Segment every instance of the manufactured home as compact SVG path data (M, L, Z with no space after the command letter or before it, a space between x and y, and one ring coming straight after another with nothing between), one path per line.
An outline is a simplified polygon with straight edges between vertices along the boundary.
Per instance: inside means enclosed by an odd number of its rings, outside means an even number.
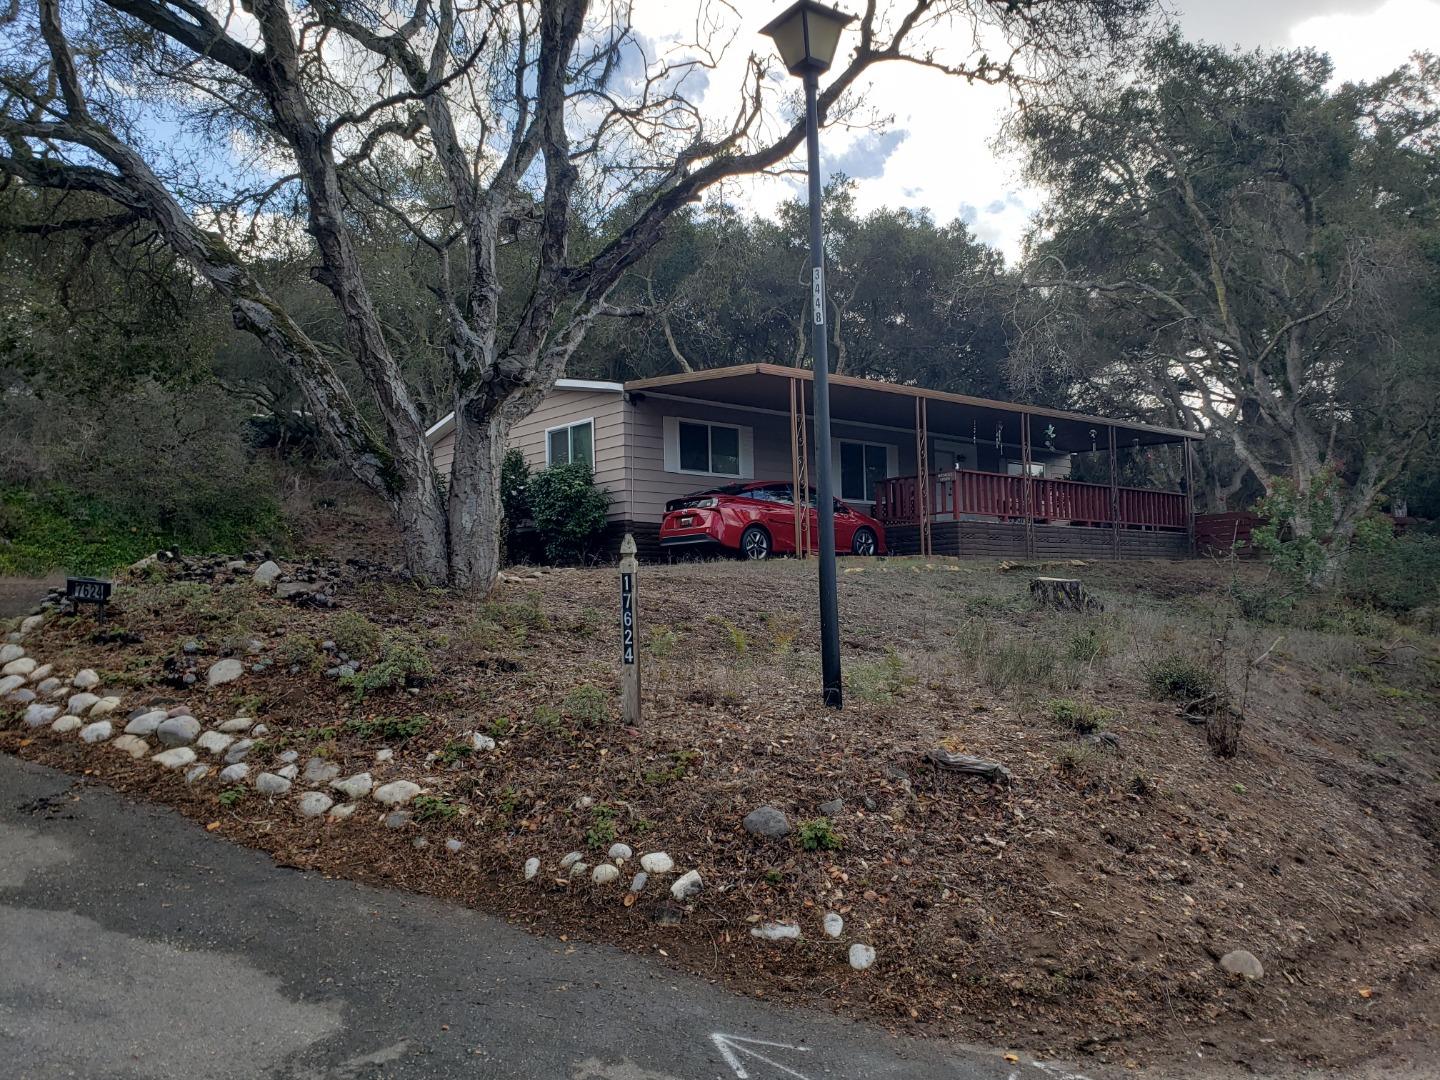
M815 453L829 452L837 496L883 522L891 554L1111 557L1182 557L1193 549L1194 523L1191 447L1197 433L846 376L830 376L831 446L815 447L812 374L809 370L766 364L748 364L624 382L561 379L537 409L511 431L511 442L534 468L585 460L611 497L609 516L615 541L628 530L652 556L667 501L712 486L750 479L790 481L801 492L814 482ZM1123 464L1137 455L1166 454L1175 483L1170 491L1122 485ZM447 416L428 431L436 466L447 473L453 456L454 416Z

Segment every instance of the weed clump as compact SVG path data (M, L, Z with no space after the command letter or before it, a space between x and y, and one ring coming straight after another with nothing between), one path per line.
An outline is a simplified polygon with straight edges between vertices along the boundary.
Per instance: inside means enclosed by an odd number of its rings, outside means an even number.
M428 795L417 795L411 804L414 810L415 820L419 822L428 821L448 821L459 815L459 807L442 796Z
M1144 668L1144 676L1147 689L1151 696L1161 700L1191 701L1202 698L1216 690L1216 680L1212 671L1199 662L1177 654L1154 657Z
M565 716L583 727L598 727L604 725L609 717L608 698L604 691L592 685L587 684L574 688L562 701L562 710Z
M380 627L359 613L351 611L341 611L331 621L330 634L339 651L353 658L364 661L368 660L376 655L381 645L383 633Z
M341 677L341 684L351 689L360 700L369 694L385 690L402 689L426 679L433 674L433 666L423 647L413 639L399 635L388 635L380 659L359 673Z
M1102 731L1115 717L1115 711L1089 703L1081 702L1067 698L1049 700L1044 706L1056 722L1077 734L1084 735Z
M806 851L837 850L842 847L843 841L828 818L819 817L801 822L798 828L798 836L801 847Z

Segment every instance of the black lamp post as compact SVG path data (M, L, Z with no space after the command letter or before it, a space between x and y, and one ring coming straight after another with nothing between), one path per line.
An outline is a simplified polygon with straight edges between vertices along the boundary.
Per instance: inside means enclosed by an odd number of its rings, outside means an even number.
M828 354L819 160L817 92L819 74L830 69L842 30L854 17L811 0L800 0L761 30L774 39L787 70L803 78L806 101L812 305L812 338L816 440L819 446L818 480L819 567L823 696L827 706L841 708L843 701L840 648L828 382ZM796 492L797 513L800 495Z

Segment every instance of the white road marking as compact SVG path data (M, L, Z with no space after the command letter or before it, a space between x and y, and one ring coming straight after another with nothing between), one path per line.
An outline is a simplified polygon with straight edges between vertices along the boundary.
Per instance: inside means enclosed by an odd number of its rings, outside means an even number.
M752 1047L760 1046L804 1053L810 1052L809 1048L765 1040L744 1038L717 1032L711 1035L711 1040L727 1065L731 1068L738 1080L750 1080L751 1075L739 1055L744 1055L764 1063L784 1074L799 1080L809 1080L805 1075L761 1053Z

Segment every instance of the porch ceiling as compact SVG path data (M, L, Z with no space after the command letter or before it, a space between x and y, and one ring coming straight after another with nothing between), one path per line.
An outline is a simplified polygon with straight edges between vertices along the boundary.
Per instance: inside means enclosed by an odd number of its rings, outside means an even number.
M929 435L994 442L998 424L1004 443L1019 443L1021 416L1030 414L1033 447L1074 453L1106 448L1108 441L1107 426L1115 426L1118 447L1151 446L1202 438L1196 433L985 399L833 374L830 379L831 414L834 420L877 424L894 427L914 427L916 399L926 399ZM626 382L626 392L666 393L710 402L788 412L790 406L788 378L813 381L812 371L766 364L750 364Z

